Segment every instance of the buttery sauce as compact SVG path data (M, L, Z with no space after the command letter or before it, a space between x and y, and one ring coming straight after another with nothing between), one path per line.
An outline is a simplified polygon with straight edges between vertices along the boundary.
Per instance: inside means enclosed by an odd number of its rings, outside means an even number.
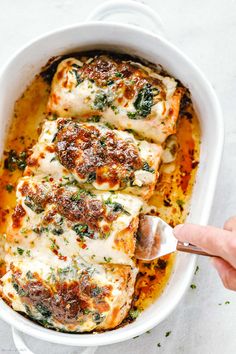
M155 192L149 202L153 207L150 212L154 215L158 215L173 226L184 221L188 213L190 200L198 163L199 156L200 130L198 120L190 104L179 116L176 135L177 141L176 157L175 161L167 164L162 164L160 168L160 174ZM4 258L3 246L9 218L14 208L16 202L15 193L18 180L23 175L23 170L16 169L11 171L5 168L3 163L7 153L11 150L15 150L18 154L21 152L27 152L35 143L39 135L42 123L46 116L46 106L50 91L50 85L38 74L15 105L14 115L8 136L5 145L5 150L0 173L1 177L0 184L0 230L1 238L0 243L1 259ZM169 279L174 261L175 255L171 254L149 263L138 261L139 273L137 278L132 306L133 311L141 311L153 302L161 293L165 287ZM5 273L4 261L0 261L0 277ZM127 322L126 318L123 322L123 325Z
M175 163L167 164L163 164L160 169L160 176L154 194L148 202L157 208L150 214L159 216L173 227L184 222L189 212L191 195L196 175L200 148L200 128L198 120L191 106L186 114L181 114L178 120L177 133L177 150ZM161 294L168 282L171 272L175 257L174 253L148 263L139 261L139 273L136 284L134 300L134 306L142 311L148 306ZM190 113L192 118L190 120Z

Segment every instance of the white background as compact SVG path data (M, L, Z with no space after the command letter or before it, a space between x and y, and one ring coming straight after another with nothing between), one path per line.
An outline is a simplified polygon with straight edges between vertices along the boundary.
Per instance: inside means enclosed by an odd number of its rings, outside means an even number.
M164 21L168 37L196 63L209 79L217 93L222 106L226 126L225 143L225 149L210 221L212 225L222 226L226 218L236 213L236 38L236 1L232 0L147 0L143 1L157 11ZM190 289L178 307L162 324L138 338L119 344L99 348L97 354L118 354L122 353L131 354L177 353L196 354L231 354L236 353L236 294L224 289L208 259L198 258L199 270L193 281L197 286L196 290ZM0 0L0 65L2 66L15 51L35 37L53 29L70 24L83 21L87 16L102 0ZM79 353L78 349L54 345L27 337L27 341L35 353ZM15 351L9 326L0 320L0 353L8 353ZM166 331L171 331L169 337L165 337ZM9 78L13 85L15 78ZM161 343L161 347L157 347L157 343ZM224 303L230 300L230 304Z

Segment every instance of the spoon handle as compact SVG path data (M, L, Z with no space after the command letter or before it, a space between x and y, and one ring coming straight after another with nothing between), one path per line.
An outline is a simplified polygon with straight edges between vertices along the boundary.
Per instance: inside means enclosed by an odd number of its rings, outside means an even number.
M197 247L191 244L189 244L178 241L176 249L183 252L195 254L199 255L212 257L213 255L208 253Z

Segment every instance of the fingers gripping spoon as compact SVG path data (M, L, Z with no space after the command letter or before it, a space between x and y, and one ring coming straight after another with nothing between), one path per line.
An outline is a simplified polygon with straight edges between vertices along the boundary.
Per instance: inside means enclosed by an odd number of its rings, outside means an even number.
M195 246L188 243L182 243L176 239L173 233L173 228L161 219L161 218L154 216L145 215L140 218L139 228L137 234L137 240L135 252L135 257L140 260L149 261L176 251L176 250L184 252L207 256L211 256L211 255L199 248Z

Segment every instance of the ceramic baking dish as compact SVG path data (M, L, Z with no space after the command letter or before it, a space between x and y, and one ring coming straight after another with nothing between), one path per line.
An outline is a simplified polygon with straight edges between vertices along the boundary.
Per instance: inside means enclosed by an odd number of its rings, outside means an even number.
M207 223L211 208L223 146L223 123L221 111L217 98L210 84L196 66L180 51L158 33L158 35L132 25L98 21L112 13L125 12L134 12L139 16L146 16L152 25L157 27L160 33L160 20L154 12L142 4L130 1L113 1L101 5L90 17L90 22L75 25L54 31L36 39L13 56L2 71L0 78L0 119L1 123L0 138L0 152L3 153L3 145L12 114L14 104L26 87L45 64L52 56L78 51L94 49L106 49L138 56L156 64L160 64L172 75L180 80L191 92L193 103L201 124L201 144L200 163L191 203L191 208L188 221L203 224ZM177 305L188 287L195 269L195 256L184 254L177 254L176 260L169 283L160 297L132 323L121 328L98 334L68 334L46 329L12 310L4 301L0 300L0 317L14 327L14 338L18 347L24 348L24 352L30 352L25 346L18 332L21 331L43 340L66 345L95 347L94 346L110 344L126 340L141 334L155 326L168 316ZM91 348L85 353L93 353L95 349Z

